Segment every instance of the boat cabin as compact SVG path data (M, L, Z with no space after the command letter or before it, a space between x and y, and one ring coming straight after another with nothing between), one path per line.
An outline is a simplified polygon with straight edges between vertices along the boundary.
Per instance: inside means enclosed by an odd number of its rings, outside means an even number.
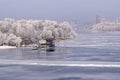
M55 45L53 39L49 39L43 40L43 39L39 41L39 45L40 49L45 49L47 51L55 51Z

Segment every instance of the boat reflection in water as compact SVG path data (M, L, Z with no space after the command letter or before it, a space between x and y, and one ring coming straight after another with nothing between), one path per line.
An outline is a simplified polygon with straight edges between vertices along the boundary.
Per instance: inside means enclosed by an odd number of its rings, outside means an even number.
M24 47L26 48L23 48L16 50L15 54L12 58L12 60L14 56L14 58L23 59L34 59L49 60L61 60L65 59L65 55L70 54L72 52L71 49L67 48L59 47L55 47L55 50L53 51L46 51L48 50L43 48L41 49L33 50L30 48ZM15 50L11 51L11 54L13 54L13 51Z

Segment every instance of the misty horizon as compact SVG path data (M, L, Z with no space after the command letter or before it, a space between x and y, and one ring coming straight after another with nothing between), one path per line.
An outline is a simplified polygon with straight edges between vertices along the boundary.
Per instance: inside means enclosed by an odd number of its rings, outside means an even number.
M118 9L120 1L116 0L102 0L98 1L94 0L76 0L62 0L58 1L54 0L21 0L0 0L0 19L1 20L5 18L13 18L18 20L19 19L31 19L36 20L34 19L41 20L47 20L64 21L69 21L74 22L80 24L90 24L95 23L96 14L97 15L103 16L108 20L113 21L118 17L120 16L120 11Z

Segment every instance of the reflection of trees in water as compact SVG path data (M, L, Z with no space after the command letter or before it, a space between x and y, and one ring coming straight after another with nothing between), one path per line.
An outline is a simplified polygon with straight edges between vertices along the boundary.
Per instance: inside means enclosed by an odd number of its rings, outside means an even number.
M21 48L23 49L16 49L16 58L19 59L53 59L51 60L57 59L61 59L65 57L65 55L66 55L72 52L71 51L69 48L55 48L57 49L53 52L48 52L44 50L37 50L27 49Z
M67 49L63 48L56 48L55 51L51 52L48 52L44 50L40 50L36 51L38 52L38 58L41 59L55 59L64 58L65 55L71 52L66 48Z
M37 54L34 55L32 54L31 49L18 48L16 49L15 50L15 55L16 59L29 59L29 58L33 59L36 55Z
M73 51L69 48L58 48L58 52L62 53L67 54L71 53Z
M20 48L16 48L15 51L16 55L15 53L16 57L14 58L21 59L22 57L22 52Z

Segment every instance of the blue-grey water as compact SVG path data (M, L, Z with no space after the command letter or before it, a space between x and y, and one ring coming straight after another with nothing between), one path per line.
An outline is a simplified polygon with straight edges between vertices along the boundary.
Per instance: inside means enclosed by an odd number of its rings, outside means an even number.
M16 60L23 61L21 60L40 61L63 61L63 63L66 61L70 61L91 62L95 61L96 62L109 62L113 63L116 62L120 62L120 39L119 32L100 33L88 32L85 33L81 32L75 40L73 40L62 42L61 43L57 45L56 50L55 52L48 52L37 50L33 50L29 47L30 48L11 49L5 50L0 50L0 59L1 61L8 60ZM120 80L120 68L110 67L82 67L76 66L72 67L68 66L50 66L30 65L9 65L11 64L6 65L0 64L0 80Z

